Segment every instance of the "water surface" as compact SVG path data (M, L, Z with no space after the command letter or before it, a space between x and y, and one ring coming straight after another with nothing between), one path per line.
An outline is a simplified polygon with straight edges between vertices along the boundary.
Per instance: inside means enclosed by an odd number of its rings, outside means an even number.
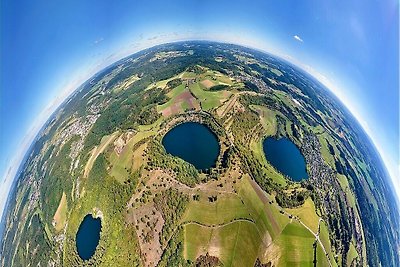
M300 181L308 178L306 167L305 159L296 145L292 141L287 138L283 138L277 139L271 137L267 137L263 143L263 148L266 158L270 163L273 166L280 172L295 181Z
M162 143L168 153L181 158L186 161L194 165L198 169L208 169L215 166L216 161L218 157L220 148L217 136L206 126L202 124L193 122L188 122L179 125L170 130L163 138Z
M84 218L78 230L76 238L76 242L77 250L79 255L83 260L87 260L91 258L94 254L100 238L101 224L101 218L93 218L91 214L87 214Z

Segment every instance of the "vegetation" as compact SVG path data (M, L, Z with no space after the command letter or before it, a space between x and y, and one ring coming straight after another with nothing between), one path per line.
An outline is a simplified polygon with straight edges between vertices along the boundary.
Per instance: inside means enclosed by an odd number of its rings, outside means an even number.
M175 189L168 189L160 194L155 196L154 201L156 209L160 211L165 222L162 231L160 238L161 244L165 244L168 240L177 226L178 221L182 216L184 212L189 199L187 196Z
M285 266L289 265L344 266L399 266L398 251L391 249L397 245L399 223L393 195L386 183L387 177L380 160L362 130L354 120L320 84L292 66L272 56L248 49L229 45L201 42L188 44L174 43L146 50L121 60L96 75L71 96L49 120L30 150L16 183L5 218L0 264L6 266L145 266L151 260L158 266ZM171 127L188 121L196 121L207 125L218 137L221 152L213 169L199 171L182 159L167 154L161 143L162 137ZM305 158L309 180L300 182L293 182L277 171L265 158L262 143L267 136L286 137L296 144ZM88 213L101 218L102 228L99 244L93 257L85 262L80 258L76 249L76 234L83 219ZM145 228L146 234L138 233Z
M192 165L186 162L181 159L167 154L161 144L158 141L154 140L149 142L148 150L149 156L149 160L148 164L149 168L156 168L169 169L173 171L176 175L176 179L180 182L189 186L193 186L200 182L200 177L196 168Z

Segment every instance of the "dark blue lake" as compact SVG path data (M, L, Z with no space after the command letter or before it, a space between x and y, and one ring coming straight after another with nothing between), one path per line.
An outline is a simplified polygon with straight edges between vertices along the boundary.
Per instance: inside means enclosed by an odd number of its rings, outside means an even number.
M294 181L300 181L308 178L305 160L303 156L298 148L290 139L284 138L277 139L269 137L264 140L263 144L263 148L266 158L270 163L273 166L280 172L285 175L289 177Z
M207 169L214 167L219 153L220 148L217 137L208 127L202 124L193 122L188 122L179 125L170 130L163 138L162 143L167 152L184 160L194 165L198 169Z
M77 250L79 255L83 260L87 260L91 258L94 254L100 238L101 224L101 218L93 218L91 214L87 214L84 218L78 230L76 238L76 242Z

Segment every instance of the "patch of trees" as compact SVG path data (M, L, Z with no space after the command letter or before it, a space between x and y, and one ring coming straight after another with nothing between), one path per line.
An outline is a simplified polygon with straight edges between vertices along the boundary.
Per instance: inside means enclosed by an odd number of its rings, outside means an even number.
M73 211L68 223L69 223L65 244L65 250L63 262L63 266L98 266L102 264L106 266L139 266L140 262L139 249L134 228L126 225L125 217L126 213L126 204L129 200L136 186L138 179L139 173L135 172L124 183L120 183L108 174L107 170L109 163L102 152L95 161L87 179L81 181L81 186L85 187L85 194L84 198L79 199L79 206ZM83 261L77 253L75 237L77 229L82 219L88 212L92 211L94 207L99 208L106 219L102 222L102 226L99 244L94 255L88 261ZM117 250L119 254L113 254ZM114 235L118 232L118 236Z
M329 151L331 155L335 155L335 152L333 147L327 139L325 139L328 146Z
M118 129L125 129L134 128L138 125L150 124L156 121L160 116L156 110L156 104L162 103L167 100L165 93L157 89L153 89L131 95L125 99L120 99L111 103L101 114L101 115L94 124L86 138L84 146L87 150L92 147L99 144L103 136L108 135L114 132Z
M164 246L166 243L173 233L179 222L184 212L189 201L189 197L181 192L174 188L169 188L161 193L157 193L154 199L155 208L161 213L163 218L165 222L160 235L160 243Z
M182 267L186 267L193 266L193 262L185 260L183 256L183 247L184 243L183 238L183 230L182 226L179 226L174 234L168 242L168 243L165 249L157 266L160 267L177 266Z
M193 65L195 66L191 66L186 69L188 70L186 71L193 72L198 75L199 75L205 72L205 70L201 67L197 65Z
M258 115L253 112L249 110L245 110L244 112L238 112L233 118L233 122L231 128L232 131L235 137L235 140L238 140L238 142L242 142L246 140L252 133L252 129L259 123L259 119Z
M240 161L244 172L249 174L258 184L264 191L269 192L276 188L280 185L273 184L271 178L269 178L265 172L265 169L263 165L259 160L255 158L252 152L245 146L238 144L234 149L234 153L240 157Z
M254 265L254 267L270 267L272 266L271 262L265 263L266 264L261 263L260 259L258 257Z
M55 255L51 248L52 244L52 240L49 240L46 235L44 223L39 214L33 214L30 220L29 226L27 222L24 228L20 229L18 234L20 238L19 241L20 245L16 246L10 239L10 243L7 242L6 244L10 244L10 247L4 247L2 262L5 266L28 266L31 264L40 265L40 263L45 262L54 257ZM27 250L25 245L20 244L29 244L36 249L31 249ZM16 249L16 254L11 253L7 253L10 248ZM15 236L8 234L8 238L9 237L13 239Z
M208 199L208 201L212 203L213 202L217 201L217 196L209 196Z
M208 254L208 252L207 251L206 255L201 255L196 259L195 266L198 267L219 267L223 266L218 257L212 256Z
M182 80L181 78L178 78L168 81L166 85L168 89L172 89L182 84Z
M278 137L285 136L286 136L286 120L281 115L277 114L276 116L277 126L277 130L276 134Z
M56 157L53 157L49 162L49 167L52 170L43 177L40 197L43 211L43 215L46 223L51 224L54 214L58 206L60 200L62 196L62 192L65 191L66 192L68 203L72 200L69 193L72 190L73 178L69 171L71 164L71 159L69 156L71 148L71 144L79 137L76 136L72 138L62 146Z
M209 91L219 91L224 90L230 87L228 85L220 84L219 85L215 85L210 88L209 87Z
M298 139L298 141L300 137L295 124L293 123L289 124L291 125L291 130L294 138Z
M119 102L112 102L101 114L101 115L94 124L86 138L84 146L86 148L90 148L96 145L100 144L101 138L106 135L108 135L112 133L127 120L128 117L131 112L131 109L129 105L124 105Z
M244 81L245 88L251 91L258 92L259 90L259 88L253 83L249 81Z
M199 173L194 166L177 157L167 154L161 144L156 140L151 140L148 144L148 150L149 160L147 168L154 168L169 169L173 171L176 175L176 179L182 183L192 187L199 183L200 181Z
M161 114L157 112L157 107L154 103L153 105L146 106L146 107L142 109L137 117L137 123L141 125L148 125L153 123L158 120L161 116Z
M282 190L277 190L276 194L275 199L279 206L280 206L284 208L294 208L304 204L305 200L309 195L309 191L293 191L292 193L288 193Z
M232 150L229 146L224 152L222 156L221 167L223 168L227 168L229 166L230 162L230 155Z

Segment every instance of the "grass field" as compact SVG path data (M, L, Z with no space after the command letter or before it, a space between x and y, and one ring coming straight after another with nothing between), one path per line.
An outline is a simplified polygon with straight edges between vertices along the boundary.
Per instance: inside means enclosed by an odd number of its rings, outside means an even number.
M101 141L100 145L95 147L92 151L92 153L85 167L84 172L84 177L86 178L88 175L93 166L94 161L96 160L99 154L103 152L108 145L114 140L117 135L117 132L116 132L111 135L104 136L101 140Z
M231 79L227 76L224 74L223 74L220 72L208 69L206 72L198 77L202 80L210 80L213 85L209 86L205 86L208 88L212 87L214 85L230 85L229 86L233 85L233 83Z
M276 206L269 204L268 200L262 191L257 184L250 180L249 176L245 176L242 180L240 184L240 188L238 190L238 194L242 199L255 220L257 226L261 232L268 232L272 239L273 240L278 236L289 220L286 216L280 213Z
M304 203L304 204L299 207L292 209L285 209L285 211L300 218L301 221L306 225L315 233L317 233L318 229L319 219L315 211L315 207L314 202L310 199L312 198L307 198Z
M132 76L125 80L121 83L114 87L115 88L111 91L116 94L128 88L135 82L141 79L140 78L138 75L132 75Z
M67 212L67 200L65 192L63 192L61 199L55 214L54 215L53 219L55 223L55 228L56 232L58 232L62 230L64 228L66 220Z
M189 79L196 78L197 76L197 74L193 72L187 71L184 72L179 76L183 79Z
M221 251L220 257L225 266L253 266L255 261L258 256L259 248L261 244L261 239L256 229L252 223L243 221L239 221L225 226L219 229L218 233L222 247L225 249Z
M155 83L150 84L146 89L147 90L153 88L155 88L164 89L169 81L173 80L179 77L179 75L178 75L171 77L171 78L159 81Z
M260 246L266 247L274 240L278 238L285 227L289 222L288 216L280 213L276 205L270 204L267 196L255 182L251 180L249 176L244 175L235 186L238 194L228 194L218 195L216 202L209 202L208 199L202 199L190 202L183 217L185 236L185 244L184 255L186 259L195 260L199 255L207 253L216 256L223 262L225 266L253 266L255 261L259 256Z
M358 257L358 254L355 247L353 243L351 241L350 246L347 256L347 262L350 267L351 262L356 258Z
M266 137L267 136L271 136L275 134L277 129L276 114L276 112L269 109L265 107L256 105L250 105L250 108L258 113L262 124L264 128Z
M227 223L235 219L242 218L252 218L249 215L248 209L238 196L234 194L227 194L219 196L215 202L210 203L207 199L203 199L199 201L194 201L190 202L185 213L183 217L183 221L193 221L198 222L202 224L209 225L217 225Z
M197 257L203 254L204 255L209 251L211 239L213 234L214 229L207 227L202 226L195 224L188 224L184 226L184 258L190 260L195 261Z
M151 124L145 125L138 125L138 127L137 127L139 132L149 131L153 131L155 132L159 130L161 124L164 120L164 118L160 117L158 120Z
M229 98L231 94L231 92L223 90L223 91L212 92L210 91L206 91L202 89L200 83L191 84L189 88L191 92L201 103L201 108L206 111L216 107L220 106L222 102Z
M132 170L135 171L139 169L143 165L145 161L144 157L145 149L147 148L147 144L146 143L141 145L134 151L133 155L133 159Z
M188 89L186 89L184 83L175 88L170 92L166 95L171 99L169 101L161 105L157 106L157 111L163 114L164 117L166 117L183 112L190 109L199 109L200 106L196 98L192 95Z
M344 175L338 174L337 176L340 184L343 190L346 194L346 197L351 207L355 208L355 205L356 201L355 197L351 191L349 187L349 185L347 177Z
M331 261L332 266L337 266L336 262L334 258L333 252L331 250L331 245L329 237L329 231L324 221L323 220L320 224L320 232L319 237L326 250L329 255L330 263Z
M261 239L258 232L253 223L244 221L237 221L215 228L206 227L195 224L189 224L184 226L184 237L185 241L184 254L185 258L194 261L200 255L208 252L210 255L218 257L225 266L253 266L258 256L258 252L261 244Z
M282 233L274 243L275 243L281 248L280 253L279 262L278 266L313 266L314 252L313 248L313 244L315 240L314 236L305 228L299 223L294 221L286 226Z
M112 166L109 172L111 176L112 176L118 181L122 183L127 179L130 172L133 168L141 167L138 164L140 160L137 158L141 157L138 153L136 156L136 163L134 163L134 153L133 148L136 143L145 138L155 134L156 133L154 130L137 132L127 143L119 156L114 150L110 156L110 162Z
M328 260L319 242L317 243L316 252L316 259L317 261L316 266L329 266ZM338 266L334 263L331 265L336 266Z
M321 153L325 161L329 164L331 168L335 168L335 160L328 148L327 139L325 138L329 138L329 135L325 133L324 133L320 135L317 135L321 145ZM330 142L332 146L332 141L330 141Z

